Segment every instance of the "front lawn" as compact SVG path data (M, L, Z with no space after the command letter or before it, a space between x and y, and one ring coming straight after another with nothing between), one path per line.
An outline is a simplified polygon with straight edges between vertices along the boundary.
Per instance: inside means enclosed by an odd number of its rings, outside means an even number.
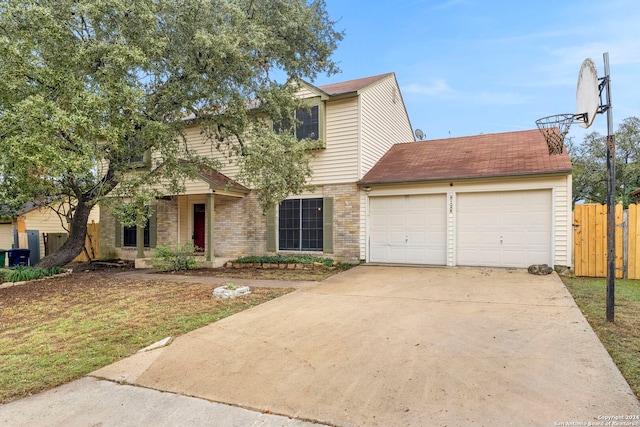
M231 300L212 299L212 292L217 285L189 284L166 281L114 279L109 273L91 272L79 272L67 277L50 278L0 290L0 404L60 385L128 356L148 345L169 336L174 337L285 294L294 289L252 288L252 294Z
M623 280L617 279L615 285L615 322L611 323L606 321L606 280L602 279L563 277L562 279L586 318L637 396L640 397L640 280Z

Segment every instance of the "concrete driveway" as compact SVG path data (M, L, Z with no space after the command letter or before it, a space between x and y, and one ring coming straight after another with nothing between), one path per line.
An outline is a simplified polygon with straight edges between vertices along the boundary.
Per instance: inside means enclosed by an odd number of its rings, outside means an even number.
M361 266L322 282L179 337L168 347L132 357L95 372L92 376L298 419L338 426L515 425L551 426L602 421L605 416L640 415L640 405L557 276L533 276L522 270Z

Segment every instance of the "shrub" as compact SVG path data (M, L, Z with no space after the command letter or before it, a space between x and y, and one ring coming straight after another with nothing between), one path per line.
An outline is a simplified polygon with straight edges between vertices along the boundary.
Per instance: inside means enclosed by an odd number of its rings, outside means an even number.
M328 267L332 266L334 262L333 259L327 258L322 258L310 255L282 255L268 256L248 256L239 258L231 261L235 263L259 263L282 264L294 263L305 264L321 263Z
M66 270L60 267L52 267L44 269L33 267L18 266L10 272L7 276L7 280L11 282L17 282L33 280L41 278L48 277L58 274L62 273Z
M158 245L152 257L151 263L155 268L161 271L176 271L194 269L199 267L199 265L195 258L195 246L191 243L187 243L183 245L164 246Z

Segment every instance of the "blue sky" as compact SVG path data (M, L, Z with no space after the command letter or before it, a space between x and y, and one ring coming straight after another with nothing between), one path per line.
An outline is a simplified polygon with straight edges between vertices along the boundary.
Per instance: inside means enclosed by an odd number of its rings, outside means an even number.
M413 128L421 128L432 139L531 129L536 129L535 120L548 115L576 112L575 92L578 73L584 59L590 57L597 64L599 77L603 76L603 53L609 51L614 128L626 117L640 115L640 9L634 0L591 1L528 1L418 0L326 0L330 18L337 21L336 28L346 33L334 56L343 72L330 77L320 76L313 83L317 85L391 72L396 74ZM569 135L579 142L592 130L606 135L606 114L599 114L591 128L585 130L574 124Z

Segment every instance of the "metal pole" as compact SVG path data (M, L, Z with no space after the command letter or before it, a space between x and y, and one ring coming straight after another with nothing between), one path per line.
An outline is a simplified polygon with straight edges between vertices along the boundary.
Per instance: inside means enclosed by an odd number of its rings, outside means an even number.
M607 119L607 137L606 141L607 169L608 174L607 187L607 262L606 307L606 315L607 321L614 322L615 290L615 220L615 136L613 129L612 107L611 102L610 79L609 59L608 52L603 54L604 62L606 85Z

